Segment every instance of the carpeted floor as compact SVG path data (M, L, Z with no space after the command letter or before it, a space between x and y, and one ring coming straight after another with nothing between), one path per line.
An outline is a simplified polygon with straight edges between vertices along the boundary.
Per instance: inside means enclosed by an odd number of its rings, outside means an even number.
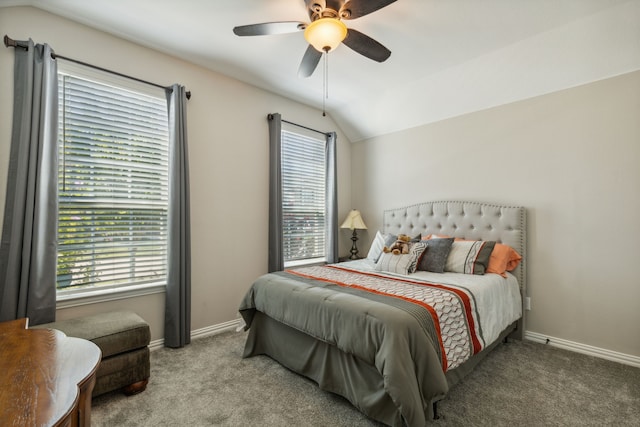
M316 384L289 371L267 357L241 358L245 334L231 332L195 340L186 349L159 349L151 353L151 377L147 391L129 398L117 392L98 397L93 401L92 420L95 426L380 426L361 414L344 399L319 389ZM531 342L525 341L500 345L439 404L440 419L433 422L435 426L640 426L640 369Z

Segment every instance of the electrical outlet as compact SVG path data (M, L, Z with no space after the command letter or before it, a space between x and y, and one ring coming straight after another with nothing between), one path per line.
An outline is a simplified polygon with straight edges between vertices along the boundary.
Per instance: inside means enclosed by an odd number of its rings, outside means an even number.
M527 310L531 310L531 301L530 297L525 297L525 309Z

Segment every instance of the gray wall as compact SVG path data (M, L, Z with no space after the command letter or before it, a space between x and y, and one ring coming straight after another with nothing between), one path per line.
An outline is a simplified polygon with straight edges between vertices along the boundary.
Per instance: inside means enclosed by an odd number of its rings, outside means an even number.
M640 280L636 272L640 231L640 70L614 78L356 143L352 151L352 181L353 207L361 210L369 229L367 239L381 226L382 210L430 200L478 200L526 206L528 210L528 291L533 308L528 313L527 330L575 342L640 357Z

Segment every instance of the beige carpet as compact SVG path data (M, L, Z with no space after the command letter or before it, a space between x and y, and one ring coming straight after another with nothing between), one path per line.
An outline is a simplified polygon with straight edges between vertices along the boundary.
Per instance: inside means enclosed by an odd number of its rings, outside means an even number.
M342 398L322 391L312 382L289 371L267 357L241 358L245 333L230 333L194 340L190 346L179 350L164 349L151 352L151 379L146 391L130 398L115 392L94 399L92 416L93 426L379 426L361 414ZM439 404L440 419L433 422L433 426L640 426L640 369L531 342L525 341L500 345Z

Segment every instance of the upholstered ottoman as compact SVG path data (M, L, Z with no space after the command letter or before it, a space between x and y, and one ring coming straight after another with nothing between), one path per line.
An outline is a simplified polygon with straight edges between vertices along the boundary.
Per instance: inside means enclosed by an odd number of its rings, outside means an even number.
M120 388L127 395L135 394L145 390L150 374L150 362L148 345L150 341L150 332L149 325L135 313L126 311L99 314L34 326L34 328L50 328L60 330L68 336L81 338L89 340L96 344L102 351L102 359L96 374L96 383L92 393L94 397Z

